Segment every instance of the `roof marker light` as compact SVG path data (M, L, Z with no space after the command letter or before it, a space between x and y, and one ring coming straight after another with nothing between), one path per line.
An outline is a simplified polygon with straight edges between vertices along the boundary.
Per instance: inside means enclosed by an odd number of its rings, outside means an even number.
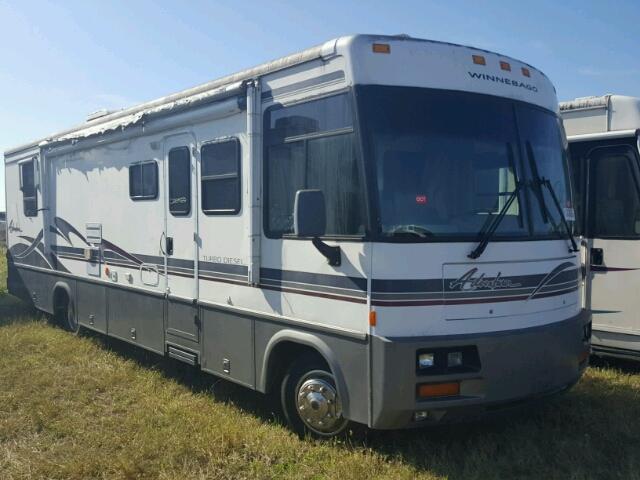
M511 67L509 63L504 61L500 61L500 68L503 70L507 71L511 71Z
M531 76L530 71L528 68L524 67L522 67L521 72L522 70L522 74L526 77L530 77Z
M474 64L479 65L486 65L486 61L484 56L478 55L472 55L473 61Z
M377 43L373 43L372 48L372 49L374 53L379 53L390 54L390 46L389 44Z

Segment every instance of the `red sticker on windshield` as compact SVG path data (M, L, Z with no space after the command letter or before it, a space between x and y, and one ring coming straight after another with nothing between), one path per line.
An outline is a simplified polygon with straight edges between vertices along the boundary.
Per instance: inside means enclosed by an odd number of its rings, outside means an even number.
M416 198L416 203L419 204L427 204L427 196L425 195L417 195Z

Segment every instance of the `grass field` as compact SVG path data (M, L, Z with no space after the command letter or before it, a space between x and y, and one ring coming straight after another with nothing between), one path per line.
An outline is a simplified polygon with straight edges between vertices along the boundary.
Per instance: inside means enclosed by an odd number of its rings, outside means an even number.
M510 478L552 478L573 479L640 478L640 368L625 363L591 367L573 391L546 404L507 417L470 424L415 431L378 432L326 443L298 439L279 423L265 406L261 396L221 380L141 352L114 341L87 334L75 337L53 326L6 295L5 283L0 284L0 479L63 478L335 478L339 480L377 478L440 478L463 479ZM2 262L0 272L3 283L7 267Z

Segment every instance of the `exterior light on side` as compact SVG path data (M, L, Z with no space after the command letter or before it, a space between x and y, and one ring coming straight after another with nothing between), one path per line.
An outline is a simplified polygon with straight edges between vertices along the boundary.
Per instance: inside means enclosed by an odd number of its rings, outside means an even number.
M473 63L477 65L486 65L486 60L484 56L480 55L472 55Z
M423 353L418 355L418 368L421 368L420 369L433 367L435 362L435 355L432 353Z
M448 368L461 366L463 363L463 355L461 351L452 351L454 352L449 352L447 356L447 364Z
M449 382L447 383L440 383L422 384L418 386L418 397L423 398L431 398L455 396L459 395L460 391L460 382Z
M430 412L428 411L418 411L414 413L414 421L419 422L419 421L423 421L429 418L430 416Z
M374 53L379 53L390 54L390 46L389 44L375 43L372 45L372 49Z

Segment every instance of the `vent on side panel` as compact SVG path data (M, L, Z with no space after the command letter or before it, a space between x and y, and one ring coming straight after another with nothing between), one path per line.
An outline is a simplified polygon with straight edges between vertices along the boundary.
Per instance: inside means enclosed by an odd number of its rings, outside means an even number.
M175 346L169 345L168 348L168 354L170 358L176 359L194 366L198 364L198 354L188 351L187 351Z

